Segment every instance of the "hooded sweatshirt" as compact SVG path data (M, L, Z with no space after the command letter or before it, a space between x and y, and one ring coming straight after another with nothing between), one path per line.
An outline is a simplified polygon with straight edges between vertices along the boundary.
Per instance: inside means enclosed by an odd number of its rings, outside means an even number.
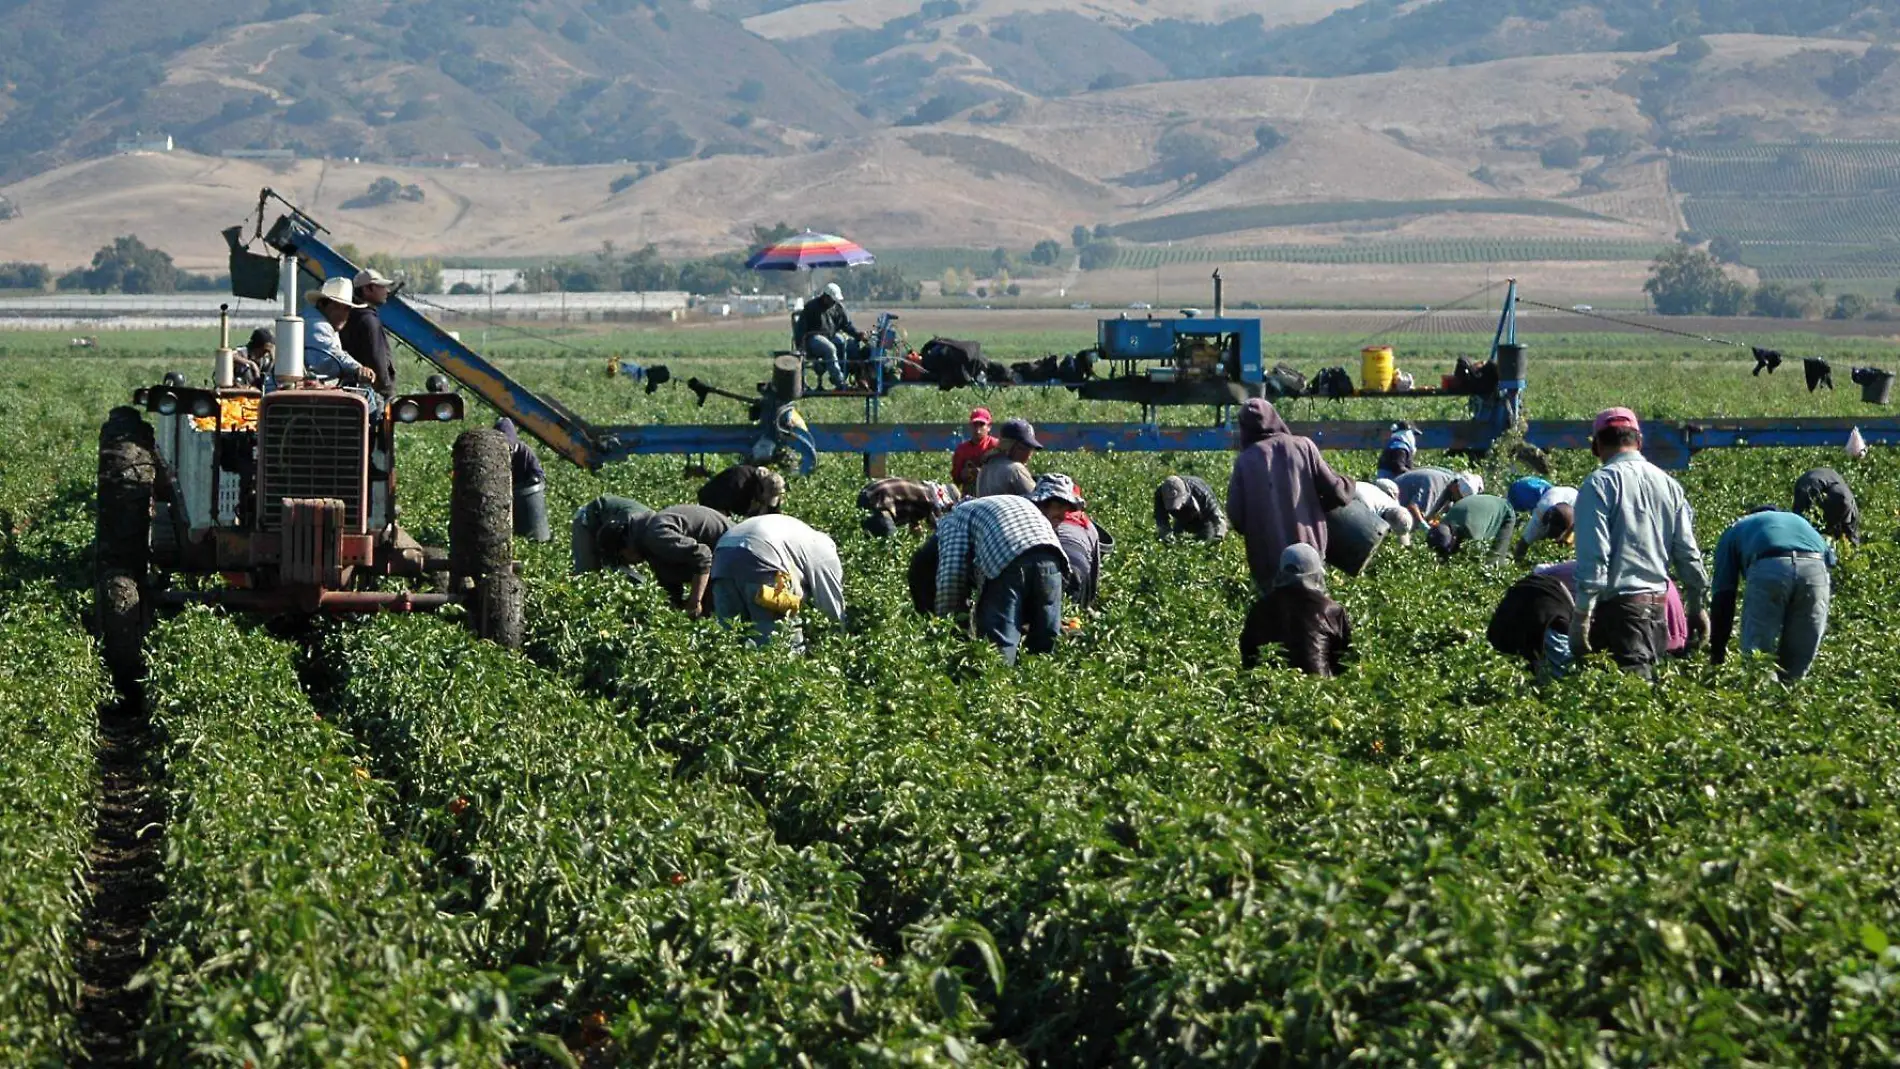
M1283 647L1291 664L1305 673L1330 677L1338 674L1343 655L1350 649L1351 625L1344 608L1330 598L1326 590L1323 559L1313 547L1297 543L1284 551L1269 593L1252 605L1241 636L1242 665L1251 668L1257 664L1259 648L1273 642Z
M1270 590L1286 547L1302 543L1314 547L1323 558L1327 545L1326 511L1345 505L1353 499L1353 482L1332 471L1311 439L1292 434L1272 404L1257 397L1244 403L1240 417L1242 448L1236 460L1228 488L1228 513L1232 526L1245 540L1250 570L1260 590Z
M511 451L511 471L513 487L520 489L545 482L545 473L532 448L520 440L516 426L509 417L499 417L495 424L495 429L501 432L508 441Z

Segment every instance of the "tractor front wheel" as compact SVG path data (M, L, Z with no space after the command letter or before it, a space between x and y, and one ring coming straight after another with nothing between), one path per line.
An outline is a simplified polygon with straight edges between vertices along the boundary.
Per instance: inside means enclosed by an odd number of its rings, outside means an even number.
M470 429L459 436L453 446L454 483L451 504L449 557L452 589L468 593L469 622L479 635L511 650L522 643L524 587L513 566L513 499L510 445L498 431Z
M144 666L142 648L147 618L144 589L151 556L151 535L156 470L155 443L152 430L135 408L121 406L113 410L100 432L97 483L97 512L94 549L95 589L95 622L106 664L118 686L125 689L143 676Z

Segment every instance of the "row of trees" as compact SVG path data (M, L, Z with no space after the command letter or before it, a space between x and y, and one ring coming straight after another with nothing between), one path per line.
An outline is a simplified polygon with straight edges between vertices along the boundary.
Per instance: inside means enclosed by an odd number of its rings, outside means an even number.
M1658 314L1672 315L1756 316L1793 319L1806 318L1855 319L1872 312L1872 302L1859 293L1840 293L1829 303L1825 281L1817 280L1804 286L1768 281L1753 289L1728 275L1718 258L1706 250L1680 245L1665 251L1654 263L1644 288ZM1900 304L1900 290L1895 291L1895 301Z
M134 235L120 237L96 251L89 265L56 276L45 264L22 262L0 263L0 290L44 291L49 285L63 292L83 291L92 293L159 294L198 291L215 291L228 288L229 277L194 274L177 267L168 253L147 246Z

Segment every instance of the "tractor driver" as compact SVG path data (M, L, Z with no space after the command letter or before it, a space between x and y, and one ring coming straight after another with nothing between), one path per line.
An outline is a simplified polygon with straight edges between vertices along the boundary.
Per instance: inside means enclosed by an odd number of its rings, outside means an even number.
M342 383L375 385L375 373L361 364L344 350L338 332L348 321L352 310L367 307L354 299L353 288L350 278L335 277L326 279L313 299L318 314L305 320L305 372L309 379L328 384Z
M808 356L823 368L834 389L842 389L846 384L845 368L847 363L861 358L868 341L864 333L853 326L843 302L842 288L836 282L827 284L823 292L806 303L797 316L797 335Z

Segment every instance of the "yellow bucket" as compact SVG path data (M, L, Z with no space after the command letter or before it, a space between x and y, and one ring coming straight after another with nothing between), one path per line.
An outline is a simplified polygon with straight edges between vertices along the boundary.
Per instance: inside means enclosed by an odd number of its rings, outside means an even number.
M1382 393L1390 389L1395 377L1395 356L1392 346L1370 346L1362 349L1362 367L1360 387L1361 392Z

